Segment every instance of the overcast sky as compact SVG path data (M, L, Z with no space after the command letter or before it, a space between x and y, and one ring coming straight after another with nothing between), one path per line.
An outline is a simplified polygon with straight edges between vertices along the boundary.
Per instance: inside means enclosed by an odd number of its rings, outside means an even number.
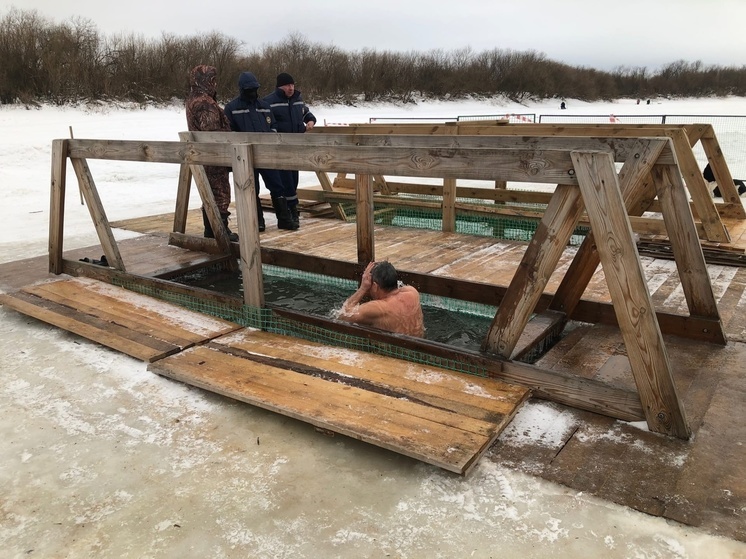
M610 70L618 66L644 66L654 70L667 63L682 59L688 62L702 61L705 65L746 66L746 0L510 0L432 0L427 2L419 0L330 0L263 2L253 0L212 2L205 0L127 0L115 2L108 0L0 0L0 14L5 16L12 6L25 10L37 10L39 14L59 23L76 16L88 19L105 35L137 33L147 37L160 37L162 32L185 36L217 30L244 43L250 49L280 41L292 32L300 33L310 41L339 47L347 51L367 49L401 51L442 49L447 51L469 47L476 51L497 49L532 50L545 53L550 59L574 65Z

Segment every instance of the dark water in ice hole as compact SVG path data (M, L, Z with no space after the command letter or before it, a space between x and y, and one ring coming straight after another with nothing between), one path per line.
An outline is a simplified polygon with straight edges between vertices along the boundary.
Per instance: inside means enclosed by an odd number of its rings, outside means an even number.
M338 310L346 299L354 290L324 283L305 277L291 278L264 273L265 302L284 308L331 318L333 310ZM450 310L423 304L423 313L426 330L426 339L451 345L455 347L479 350L493 318L455 310ZM240 274L221 273L217 274L202 271L175 279L180 283L196 286L229 295L242 296L242 284Z

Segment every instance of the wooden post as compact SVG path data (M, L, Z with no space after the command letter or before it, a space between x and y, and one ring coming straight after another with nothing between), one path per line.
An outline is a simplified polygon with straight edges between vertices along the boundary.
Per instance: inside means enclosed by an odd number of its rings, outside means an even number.
M235 186L238 233L240 241L240 263L244 293L244 301L246 305L259 308L265 306L260 245L258 231L258 219L255 199L254 168L251 146L247 144L233 145L233 173Z
M456 213L455 208L456 202L457 180L453 178L445 178L443 182L442 211L442 230L445 232L456 232Z
M68 150L68 141L59 139L52 142L51 176L50 199L49 240L49 272L59 275L63 270L62 254L63 250L64 217L65 205L66 177L66 169Z
M625 162L620 172L621 191L627 211L634 211L635 215L643 214L645 207L641 200L651 200L654 196L650 171L665 147L670 142L666 140L638 141L631 153L635 154ZM556 291L549 309L563 312L568 316L572 315L600 262L600 258L596 248L596 239L593 231L589 231L582 243Z
M442 232L456 232L456 213L455 209L457 190L457 178L444 178L442 192L442 208L441 212L442 218ZM454 135L459 135L459 130L458 123L447 123L443 134Z
M225 227L223 226L221 217L212 192L207 175L202 165L191 165L191 172L194 178L205 210L217 243L221 250L226 254L230 254L230 241Z
M358 263L362 264L366 264L375 260L374 221L373 187L371 175L363 174L356 174L356 213L357 235Z
M673 140L674 148L680 170L690 194L698 216L702 223L708 240L718 242L730 243L730 236L721 219L699 167L684 130L680 128L666 130L666 134Z
M180 164L180 168L178 181L176 202L174 216L173 231L185 234L192 175L189 165L184 162ZM180 141L186 142L192 140L192 136L191 132L179 132Z
M746 208L744 208L737 190L733 182L733 178L726 163L721 149L717 139L711 126L708 126L700 141L709 162L715 178L724 200L724 206L720 212L723 216L741 219L746 219Z
M656 165L653 170L658 198L661 203L663 216L677 266L679 277L687 302L690 314L710 318L720 323L720 317L706 264L680 174L676 166L666 165Z
M316 174L321 186L323 191L332 193L334 190L333 186L329 178L327 172L319 171ZM340 203L331 202L330 206L332 210L339 219L346 222L348 219L344 210Z
M499 307L483 345L483 349L510 359L520 336L529 320L532 313L570 238L583 211L583 204L579 189L573 185L558 185L530 243Z
M123 261L102 203L89 168L85 159L73 158L71 161L77 177L81 194L85 200L105 256L110 266L122 272L126 271Z
M651 431L688 439L691 432L672 377L671 367L641 266L628 217L619 187L612 157L609 153L572 151L572 158L589 219L597 240L597 248L627 351L630 363L648 425Z

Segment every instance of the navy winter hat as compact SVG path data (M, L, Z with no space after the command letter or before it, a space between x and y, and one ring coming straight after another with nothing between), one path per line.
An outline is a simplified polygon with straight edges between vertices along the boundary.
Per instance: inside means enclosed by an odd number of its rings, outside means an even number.
M280 87L284 85L292 84L296 83L290 74L286 73L281 73L277 76L276 87Z
M251 72L241 72L238 83L240 90L249 89L257 89L261 86L259 82L255 75Z

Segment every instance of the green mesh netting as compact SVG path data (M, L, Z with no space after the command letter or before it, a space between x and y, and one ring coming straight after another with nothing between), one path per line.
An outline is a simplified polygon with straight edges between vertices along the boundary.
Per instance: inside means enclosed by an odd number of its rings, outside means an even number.
M486 371L481 367L459 361L405 348L375 340L340 332L280 316L271 309L238 305L234 306L188 294L174 292L166 286L162 288L119 279L115 283L121 287L179 305L185 308L224 319L240 325L329 345L379 354L413 362L486 377ZM266 283L273 277L283 277L290 278L307 286L309 282L320 282L325 286L335 286L350 294L357 288L357 282L263 264L263 276ZM487 318L494 316L495 307L422 294L423 307L428 306L447 308L449 312L466 313L477 313Z
M455 229L457 233L492 237L503 240L520 241L530 241L536 230L540 217L503 216L505 215L480 213L470 214L463 211L457 214ZM389 203L376 200L374 204L374 222L378 225L388 225L409 228L425 229L439 231L443 230L442 212L438 209L407 207L403 207L393 202ZM505 202L500 204L500 208L506 211L541 213L546 209L546 204ZM568 242L569 246L579 246L590 230L589 226L577 226ZM398 194L398 198L417 200L426 202L439 203L441 197L405 194ZM355 221L356 205L352 203L342 203L340 205L349 221ZM480 206L494 206L495 204L482 200L459 198L458 203L473 204L476 208Z
M485 377L487 372L479 366L332 330L281 316L269 308L256 308L238 304L234 306L162 288L141 285L134 282L118 282L122 287L162 299L195 311L222 318L240 325L329 345L370 352ZM456 232L516 241L529 241L535 233L540 218L494 214L478 210L480 206L497 205L508 212L541 214L547 205L460 198L457 203L464 205L473 204L475 211L457 211ZM295 299L289 309L330 317L328 309L343 302L359 286L355 281L264 264L262 268L266 298L270 289L283 290L282 280L291 285L290 292L275 297L290 299L305 291L317 294L336 293L338 300L325 303L325 308L305 309L305 301ZM486 336L489 324L496 313L498 307L421 293L429 339L449 345L455 340L448 337L437 339L429 338L428 312L445 312L434 320L452 327L455 339L463 335L463 330L471 328L474 339ZM396 198L408 200L418 205L403 206L376 200L374 208L375 224L442 231L442 214L439 208L441 197L407 193L399 193ZM219 265L175 280L181 283L205 288L234 296L238 301L242 300L242 286L238 274L227 272ZM590 228L578 226L568 243L574 246L580 245ZM356 207L355 203L339 203L347 219L354 222ZM521 360L532 362L550 346L549 342ZM275 306L281 306L267 298Z

